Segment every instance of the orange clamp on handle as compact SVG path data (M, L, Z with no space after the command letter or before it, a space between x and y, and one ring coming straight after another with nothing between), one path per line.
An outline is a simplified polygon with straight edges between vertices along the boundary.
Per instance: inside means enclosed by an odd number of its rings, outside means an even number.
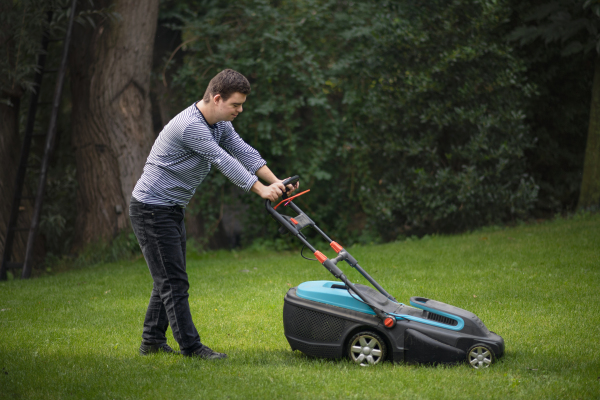
M297 225L299 224L298 221L293 218L290 218L291 222L292 222Z
M343 247L341 245L334 241L333 240L330 244L330 245L335 252L338 253L342 250L343 250Z
M327 261L327 256L326 256L322 253L320 251L316 251L314 254L317 259L320 263L323 263L326 259Z

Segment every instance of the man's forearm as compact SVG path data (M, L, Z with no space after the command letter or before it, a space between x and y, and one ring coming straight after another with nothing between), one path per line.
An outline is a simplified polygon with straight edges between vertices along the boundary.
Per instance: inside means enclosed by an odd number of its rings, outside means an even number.
M266 165L264 165L256 171L256 176L257 176L261 179L269 184L271 184L279 181L279 180Z

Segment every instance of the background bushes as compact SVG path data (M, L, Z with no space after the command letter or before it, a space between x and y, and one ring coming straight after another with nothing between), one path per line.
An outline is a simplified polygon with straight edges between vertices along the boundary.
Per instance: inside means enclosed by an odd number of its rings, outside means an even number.
M211 77L228 66L248 75L253 87L243 114L234 125L244 138L261 152L279 177L301 174L303 187L312 191L298 202L339 239L346 242L395 239L399 235L460 231L528 216L536 204L539 186L528 169L526 151L534 151L536 141L527 122L526 108L537 89L527 78L527 64L506 39L512 12L509 2L434 1L374 2L314 1L291 2L241 1L230 4L202 1L193 9L207 12L182 11L172 29L182 29L182 41L189 40L182 65L175 73L173 85L185 105L199 98ZM275 230L262 211L262 203L249 195L241 198L248 203L246 238L268 235ZM227 183L215 174L199 189L204 197L216 196ZM204 204L203 213L216 216L218 203Z

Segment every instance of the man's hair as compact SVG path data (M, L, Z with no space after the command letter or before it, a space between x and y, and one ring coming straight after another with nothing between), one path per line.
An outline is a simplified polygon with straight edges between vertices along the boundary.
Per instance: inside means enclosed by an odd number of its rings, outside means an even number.
M249 94L251 89L250 84L244 75L232 69L225 69L212 78L207 88L203 98L203 102L209 102L211 98L219 94L224 101L225 101L232 95L237 92L247 95Z

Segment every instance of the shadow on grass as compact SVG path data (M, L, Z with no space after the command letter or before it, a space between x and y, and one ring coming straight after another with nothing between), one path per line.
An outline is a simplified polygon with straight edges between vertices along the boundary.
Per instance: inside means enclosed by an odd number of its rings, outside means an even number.
M270 364L279 366L286 365L296 365L301 366L320 365L342 366L362 368L350 360L348 356L336 359L311 356L305 354L297 350L293 351L289 350L255 350L245 354L241 352L233 355L245 359L244 364L261 365ZM470 370L471 368L466 361L446 364L438 363L421 364L417 363L406 363L403 361L393 361L386 360L383 365L399 367L435 369L444 368L466 368ZM491 368L496 368L500 365L504 364L507 360L506 354L494 361Z

